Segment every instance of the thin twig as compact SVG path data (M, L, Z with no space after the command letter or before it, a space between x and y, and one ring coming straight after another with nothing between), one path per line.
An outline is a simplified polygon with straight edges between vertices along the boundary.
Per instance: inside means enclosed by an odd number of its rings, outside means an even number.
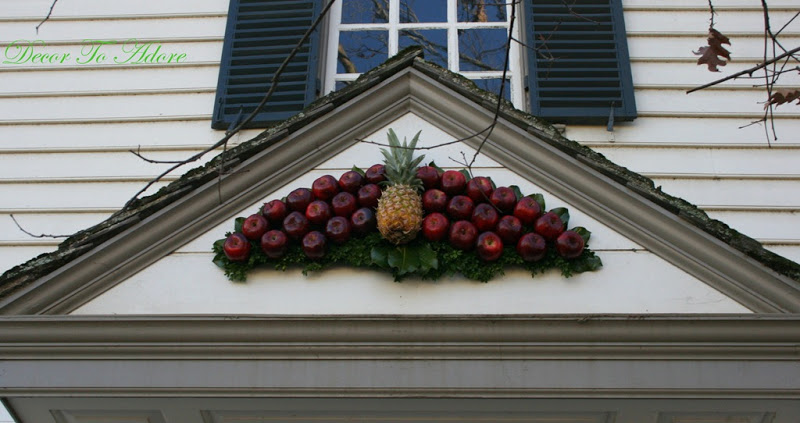
M38 36L38 31L40 27L41 26L47 21L48 21L58 0L53 0L53 1L47 14L45 18L35 27L36 33Z
M24 229L18 222L15 218L13 214L9 214L9 215L19 230L31 237L36 238L66 238L72 235L63 235L41 234L34 234Z
M687 94L717 85L724 82L746 75L752 76L753 73L768 66L773 63L800 52L800 46L785 53L750 68L700 86L687 91Z
M491 128L488 126L480 131L463 138L437 144L432 146L420 147L414 147L413 150L431 150L459 143L470 139L478 136L489 130ZM369 140L364 139L356 138L356 140L362 143L374 145L384 147L393 147L386 143L377 142ZM412 149L411 147L403 146L396 146L393 148L404 149Z
M310 36L317 28L327 14L330 8L335 2L335 0L331 0L324 8L320 14L276 71L270 83L270 88L261 101L251 113L240 123L235 128L230 131L221 139L211 146L187 159L175 164L160 174L155 178L149 182L130 199L122 208L127 209L139 196L165 176L182 166L200 159L207 153L227 144L227 142L245 126L250 123L263 108L271 98L277 88L280 76L291 61L307 41Z

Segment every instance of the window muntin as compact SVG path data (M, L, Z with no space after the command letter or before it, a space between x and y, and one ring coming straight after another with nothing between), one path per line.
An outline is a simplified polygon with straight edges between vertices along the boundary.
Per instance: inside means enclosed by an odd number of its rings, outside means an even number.
M509 27L510 3L500 0L339 0L332 6L324 80L326 93L343 87L363 73L409 45L423 45L426 60L460 73L476 82L480 87L497 89L502 78L506 39ZM520 108L525 108L519 44L512 43L505 96ZM514 33L520 25L515 23Z

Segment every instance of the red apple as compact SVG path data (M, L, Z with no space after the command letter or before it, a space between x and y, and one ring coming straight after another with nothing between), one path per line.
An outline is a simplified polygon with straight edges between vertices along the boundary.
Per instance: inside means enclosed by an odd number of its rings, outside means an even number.
M527 233L522 236L517 243L516 250L523 260L530 262L534 262L542 259L546 252L546 240L541 236L533 232Z
M242 225L242 233L247 238L251 240L259 240L270 227L266 218L260 214L253 214L245 219Z
M385 175L385 166L382 164L375 164L368 168L365 174L365 178L367 182L373 184L377 184L385 180L386 180Z
M475 225L479 232L493 231L499 220L499 216L496 209L491 205L487 203L482 203L475 206L471 219L471 222Z
M335 243L344 243L350 239L351 227L350 221L348 218L340 216L336 216L327 221L325 231L325 235Z
M235 232L227 237L223 245L223 249L224 253L229 260L239 262L248 260L251 247L249 240L241 233Z
M354 195L348 192L341 192L336 194L331 201L332 210L334 215L349 218L351 214L358 209L358 204Z
M474 205L472 201L469 197L462 195L456 195L449 200L446 210L452 220L470 220L473 213Z
M427 213L436 212L445 212L448 201L448 196L442 191L438 189L429 189L424 192L422 196L422 200L423 208Z
M440 178L439 171L435 167L431 166L423 166L418 168L416 172L416 176L422 181L423 185L426 190L432 189L438 187L440 183Z
M533 225L536 220L540 217L542 212L540 204L532 197L524 197L518 201L514 209L513 215L517 217L521 221L523 225Z
M320 200L315 200L306 208L305 216L311 224L320 225L325 224L332 215L331 206L327 202Z
M325 175L318 178L313 182L311 190L315 198L324 201L328 201L339 192L339 187L338 182L332 175Z
M307 188L299 188L294 190L287 196L286 201L289 210L304 213L309 204L314 200L313 192Z
M493 191L490 197L490 202L504 214L509 214L513 213L517 200L514 190L508 187L499 187Z
M325 235L318 231L311 231L304 236L302 240L302 248L304 253L308 258L317 259L324 257L326 251L327 241Z
M368 184L361 187L358 191L357 198L359 206L362 207L377 208L378 200L381 196L382 192L377 184Z
M466 220L461 220L451 224L449 235L449 241L452 246L458 249L465 250L469 250L474 247L478 234L477 228L470 222Z
M539 234L547 240L549 241L553 241L565 230L563 222L557 214L553 212L547 212L536 220L534 227L535 232Z
M449 170L444 172L441 178L441 189L450 196L459 195L463 193L466 187L466 177L461 172L453 170Z
M346 172L341 175L338 181L338 184L341 190L352 194L356 194L363 183L364 178L359 172L351 170Z
M289 240L286 234L280 230L269 230L261 237L261 248L267 257L275 259L282 257L285 253L287 249Z
M519 218L512 215L506 215L501 218L498 223L495 231L500 237L505 245L515 245L522 234L522 224Z
M283 201L275 199L268 202L263 205L262 210L262 214L269 222L274 223L280 223L285 218L288 213L288 207Z
M484 202L488 202L493 190L491 181L485 177L479 176L470 180L467 184L466 189L466 193L473 201L476 204Z
M290 238L297 240L301 239L310 229L310 223L304 214L297 211L293 211L287 215L283 222L283 229Z
M351 215L350 220L353 231L360 235L364 235L376 230L376 218L374 213L371 208L364 207L359 209Z
M555 244L558 252L562 257L570 259L579 257L583 252L585 245L583 238L577 233L571 230L567 230L557 237Z
M424 237L430 241L436 242L441 241L448 235L449 221L446 216L437 212L429 214L423 219L422 226L422 230Z
M500 237L496 233L489 231L480 234L477 239L476 249L479 257L485 261L495 261L501 257L503 250L503 243Z

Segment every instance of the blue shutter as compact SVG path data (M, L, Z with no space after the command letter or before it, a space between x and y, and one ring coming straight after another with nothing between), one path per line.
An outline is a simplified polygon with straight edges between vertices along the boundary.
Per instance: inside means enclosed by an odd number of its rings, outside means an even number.
M321 0L231 0L223 49L212 124L213 129L227 129L242 111L242 118L248 116L262 100L268 89L274 73L296 45L321 11ZM281 75L277 90L267 104L247 127L264 127L272 122L284 120L296 114L315 99L320 34L318 29Z
M619 121L633 120L636 116L636 112L621 0L526 0L526 25L528 68L528 85L532 114L553 122L572 123L607 123L613 108L613 119Z

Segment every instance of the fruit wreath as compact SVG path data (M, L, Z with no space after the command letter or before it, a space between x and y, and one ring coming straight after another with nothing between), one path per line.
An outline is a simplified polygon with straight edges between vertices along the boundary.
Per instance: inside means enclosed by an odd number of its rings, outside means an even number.
M472 177L466 170L442 170L433 163L420 167L424 156L413 157L420 132L409 143L401 142L391 128L388 132L389 149L381 149L386 160L363 171L355 167L338 178L328 175L317 178L310 188L297 188L282 199L271 199L252 215L235 219L234 231L214 243L215 262L231 281L244 281L249 270L261 266L270 266L279 271L298 266L304 273L341 265L375 269L390 272L397 281L409 276L434 280L455 274L485 282L512 267L528 269L532 275L556 268L566 277L576 273L599 269L603 262L587 247L591 233L581 226L568 229L569 213L566 208L545 209L545 200L541 194L523 195L517 186L496 187L490 178L481 176Z

